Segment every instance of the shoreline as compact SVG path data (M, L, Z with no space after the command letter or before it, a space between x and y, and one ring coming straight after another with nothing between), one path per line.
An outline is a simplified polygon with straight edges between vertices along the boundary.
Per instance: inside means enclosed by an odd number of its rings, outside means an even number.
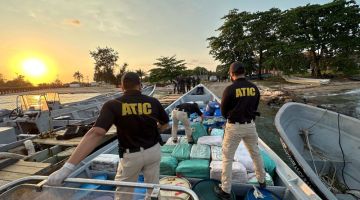
M101 86L91 87L87 87L69 88L71 87L63 88L55 88L47 89L35 90L31 91L14 93L1 95L0 96L1 99L1 96L17 95L30 94L38 94L51 92L55 92L61 94L70 94L89 93L98 93L102 94L107 93L116 92L120 91L120 88L116 88L115 86L109 86Z
M299 84L289 83L284 81L264 80L260 81L256 80L254 81L250 81L257 85L261 93L261 101L263 101L269 105L274 105L272 104L280 105L292 101L304 103L316 103L309 99L305 96L318 96L322 95L340 93L344 93L352 90L356 90L360 88L360 81L339 80L335 80L326 85L319 85ZM221 97L222 93L226 86L230 85L232 82L208 82L204 84L210 88L217 96Z

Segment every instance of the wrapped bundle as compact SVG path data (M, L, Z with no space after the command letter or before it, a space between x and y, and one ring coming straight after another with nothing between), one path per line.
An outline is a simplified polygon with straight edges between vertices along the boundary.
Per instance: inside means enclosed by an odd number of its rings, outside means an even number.
M101 171L116 172L118 167L118 164L120 160L119 156L114 154L102 154L93 159L93 160L90 165L90 169L97 171Z
M239 162L233 162L232 165L232 179L234 182L247 183L248 181L247 172L245 167ZM210 164L210 178L212 179L221 180L222 168L222 161L212 161Z
M203 136L198 139L197 144L205 144L211 146L220 146L221 148L222 144L222 137L220 136Z
M188 160L190 157L191 149L192 145L190 144L183 144L179 143L174 149L171 155L176 158L176 159L180 161L183 160Z
M210 160L210 155L211 149L210 151L210 146L206 145L198 144L194 144L192 147L190 155L190 159L205 159Z
M209 160L184 160L179 163L177 168L176 169L176 174L177 176L181 176L188 177L206 179L204 178L209 178L209 172L210 174L209 165Z

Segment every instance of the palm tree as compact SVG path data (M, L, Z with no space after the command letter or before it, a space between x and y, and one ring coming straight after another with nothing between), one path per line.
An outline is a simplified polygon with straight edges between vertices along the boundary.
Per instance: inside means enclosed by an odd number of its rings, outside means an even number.
M139 69L135 71L139 76L141 81L142 81L142 79L145 75L146 77L146 72L140 69Z
M77 71L73 74L74 79L78 80L78 83L80 83L80 80L83 79L83 74L81 72Z

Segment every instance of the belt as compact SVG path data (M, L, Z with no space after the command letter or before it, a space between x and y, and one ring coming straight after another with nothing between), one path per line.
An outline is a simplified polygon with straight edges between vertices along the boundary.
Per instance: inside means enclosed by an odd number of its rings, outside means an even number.
M238 123L241 124L248 124L253 122L253 120L243 121L237 121L227 120L227 123L234 124Z
M139 152L145 150L154 146L155 145L148 147L144 148L146 147L140 147L130 148L126 148L124 152L125 153L134 153Z

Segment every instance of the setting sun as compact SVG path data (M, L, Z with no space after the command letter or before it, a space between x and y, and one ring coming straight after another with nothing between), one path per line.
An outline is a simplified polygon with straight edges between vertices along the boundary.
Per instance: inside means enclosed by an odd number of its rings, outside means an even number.
M34 77L38 77L44 75L46 72L46 67L44 63L41 60L37 59L27 59L29 60L25 60L22 64L23 69L26 75L28 75Z

